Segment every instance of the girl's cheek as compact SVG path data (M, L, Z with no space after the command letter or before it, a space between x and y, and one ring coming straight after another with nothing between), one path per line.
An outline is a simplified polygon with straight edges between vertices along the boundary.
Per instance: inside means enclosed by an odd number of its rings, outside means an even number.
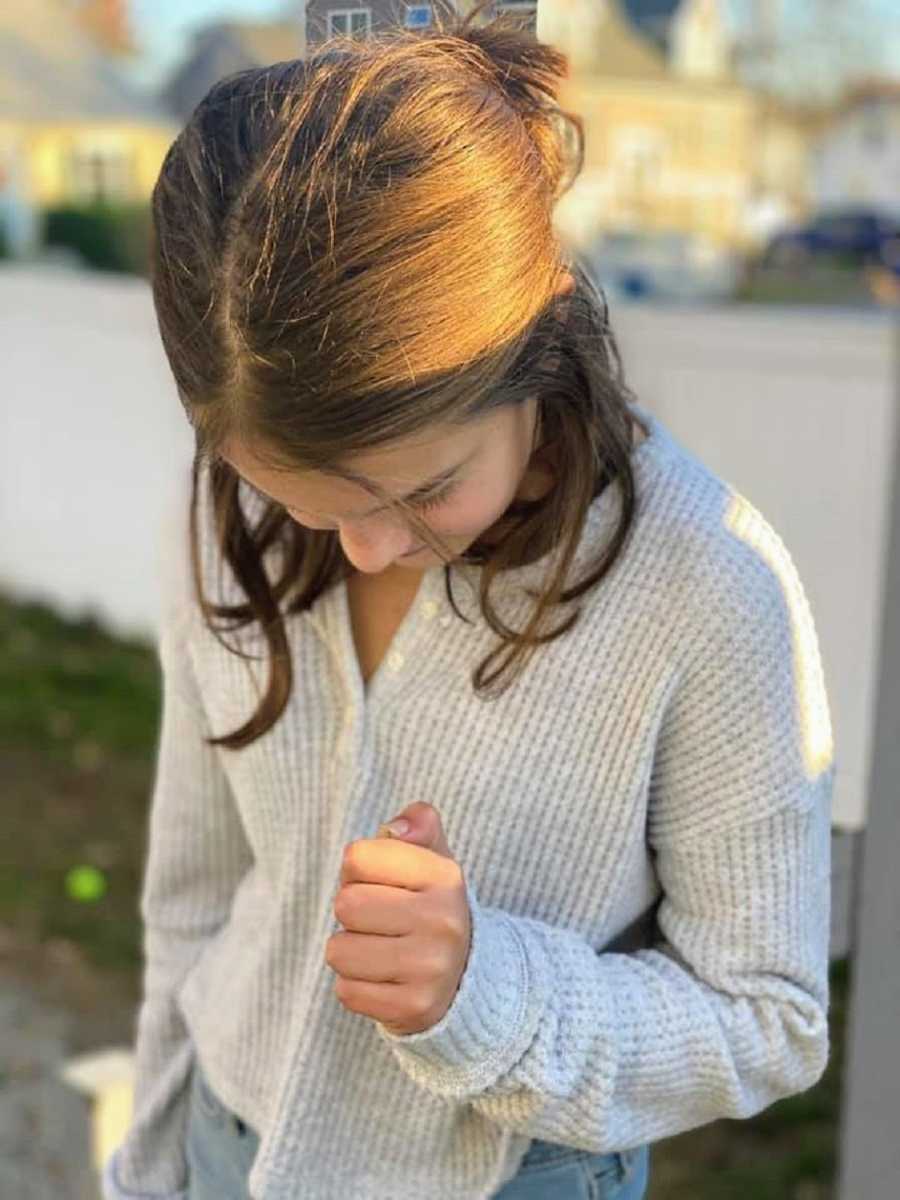
M438 532L462 535L476 532L493 520L492 514L493 506L486 503L483 497L475 496L460 501L440 514L439 519L431 520L432 527Z

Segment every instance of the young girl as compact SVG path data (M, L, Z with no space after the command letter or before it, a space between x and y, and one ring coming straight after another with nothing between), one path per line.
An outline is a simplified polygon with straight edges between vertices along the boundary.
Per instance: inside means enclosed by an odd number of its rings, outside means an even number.
M130 1130L103 1172L106 1200L332 1200L637 1200L647 1192L649 1144L721 1118L746 1118L818 1082L827 1063L830 805L834 766L829 711L813 620L790 555L763 515L676 441L625 387L602 301L579 266L564 259L550 219L571 159L564 134L575 130L578 175L583 127L555 103L566 59L504 20L477 23L472 16L422 33L400 31L232 76L213 87L170 149L154 192L153 294L163 343L196 438L190 514L169 575L159 648L165 696L143 892L145 991L137 1022L135 1106Z

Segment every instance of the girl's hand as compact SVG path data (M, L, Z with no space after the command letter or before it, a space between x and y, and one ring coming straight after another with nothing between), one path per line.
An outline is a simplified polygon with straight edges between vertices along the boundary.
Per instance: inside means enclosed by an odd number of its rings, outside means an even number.
M411 825L407 834L393 834L382 824L377 838L357 840L346 845L334 913L346 930L333 934L326 944L325 960L338 975L334 990L343 1007L379 1021L392 1034L409 1034L424 1031L436 1024L451 1006L467 963L471 937L471 918L463 873L448 847L437 809L424 802L415 802L400 813Z

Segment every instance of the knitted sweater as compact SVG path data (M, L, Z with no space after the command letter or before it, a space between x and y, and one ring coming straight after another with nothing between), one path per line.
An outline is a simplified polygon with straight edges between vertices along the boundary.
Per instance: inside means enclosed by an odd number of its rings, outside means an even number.
M104 1166L105 1200L185 1197L188 1083L195 1058L222 1101L260 1134L248 1187L255 1200L486 1200L513 1176L534 1137L602 1154L654 1142L721 1118L746 1118L820 1080L827 1062L831 796L835 767L828 700L814 623L798 573L780 537L754 506L683 447L654 415L637 404L651 435L632 450L639 502L632 535L608 576L578 601L582 617L565 635L537 649L517 683L489 703L475 695L469 676L498 640L481 616L476 593L453 585L463 622L448 603L441 564L429 570L379 669L364 686L353 644L345 583L330 589L306 612L287 619L295 681L288 706L273 728L241 752L207 747L201 737L233 731L251 715L268 677L268 650L256 625L223 637L259 656L248 664L225 649L205 627L188 589L186 543L177 547L159 639L164 695L140 914L144 923L145 987L137 1019L135 1105L128 1134ZM473 925L469 958L452 1005L432 1028L401 1036L340 1004L324 945L341 926L333 911L344 849L418 798L434 804L465 881ZM500 615L521 629L551 556L500 575L492 592ZM570 579L577 580L613 531L620 500L616 485L593 500ZM223 602L243 600L232 573L215 555L208 505L202 504L206 593ZM242 483L242 505L251 518L262 509L257 494ZM477 582L479 566L467 564L452 575ZM572 606L555 609L553 629Z

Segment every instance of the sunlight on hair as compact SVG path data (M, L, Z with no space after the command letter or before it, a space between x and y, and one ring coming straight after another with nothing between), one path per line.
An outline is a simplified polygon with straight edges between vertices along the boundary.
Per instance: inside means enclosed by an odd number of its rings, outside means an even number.
M833 733L822 665L815 641L815 628L810 608L795 566L782 540L754 506L732 488L732 499L725 516L725 525L732 533L754 549L779 579L791 620L794 668L802 755L807 776L812 781L831 765L834 755Z

